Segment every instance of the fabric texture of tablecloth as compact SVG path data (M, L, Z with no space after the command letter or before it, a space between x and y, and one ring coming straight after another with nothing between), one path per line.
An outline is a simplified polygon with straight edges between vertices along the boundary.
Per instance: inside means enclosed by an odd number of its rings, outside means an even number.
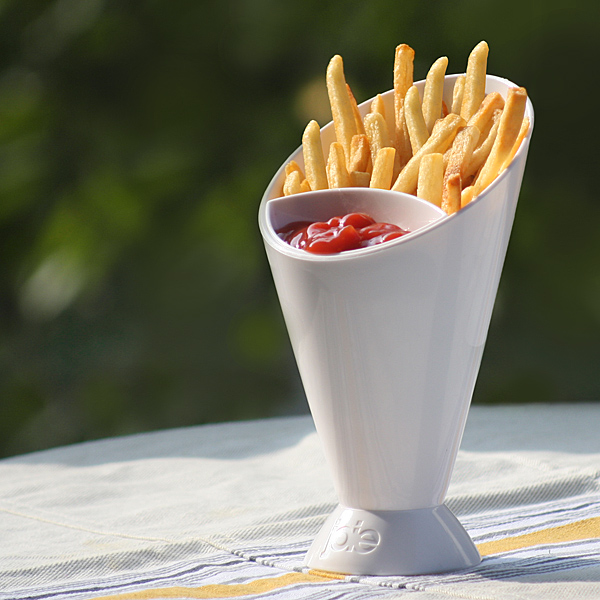
M500 599L600 598L600 404L472 407L446 502L470 533L484 558L481 564L469 570L443 575L403 577L337 577L306 570L302 560L313 538L337 501L310 416L301 416L184 428L86 443L0 460L0 600L43 600L201 598L359 599L364 598L435 600L443 598Z

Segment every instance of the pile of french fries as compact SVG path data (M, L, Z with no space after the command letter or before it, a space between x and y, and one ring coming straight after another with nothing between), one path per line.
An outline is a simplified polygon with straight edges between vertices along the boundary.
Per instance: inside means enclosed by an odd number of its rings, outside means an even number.
M506 100L497 92L485 94L488 44L482 40L470 53L465 74L457 76L453 90L451 107L443 101L444 83L448 59L443 56L433 63L426 77L422 97L413 82L414 49L405 44L397 46L394 59L393 114L388 114L381 93L374 98L367 114L361 118L353 92L345 79L343 60L339 55L333 56L327 68L326 81L335 132L335 141L330 144L327 160L324 155L319 124L313 120L308 123L302 138L304 170L293 160L286 165L282 194L287 195L308 191L344 187L369 187L404 192L427 200L442 208L448 214L453 214L477 197L510 163L531 126L525 114L527 94L523 87L510 88Z

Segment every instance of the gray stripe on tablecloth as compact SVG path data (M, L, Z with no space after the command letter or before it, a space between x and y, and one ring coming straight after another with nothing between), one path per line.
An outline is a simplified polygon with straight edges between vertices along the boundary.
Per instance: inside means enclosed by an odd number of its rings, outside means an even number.
M96 582L115 576L115 571L122 573L124 577L133 576L144 577L148 571L167 572L173 568L173 562L194 559L196 564L205 564L213 560L220 560L224 557L233 558L231 554L217 551L212 547L200 541L191 541L186 543L164 544L136 551L118 552L97 557L66 560L42 566L0 572L0 600L11 600L27 596L32 593L50 589L47 585L42 586L41 582L61 580L61 586L81 585L81 580L89 576Z
M586 475L576 474L567 479L562 478L549 482L545 482L515 490L493 492L474 495L458 495L448 497L445 504L458 516L493 510L500 508L508 508L533 504L538 504L554 500L576 496L600 490L600 484L597 478Z

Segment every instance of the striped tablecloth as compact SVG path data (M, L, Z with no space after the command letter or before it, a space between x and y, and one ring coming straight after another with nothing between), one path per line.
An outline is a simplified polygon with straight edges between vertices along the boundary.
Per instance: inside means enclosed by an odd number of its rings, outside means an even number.
M336 500L311 419L305 416L187 428L80 444L0 461L0 600L41 600L199 598L266 598L297 599L412 598L423 600L448 598L505 599L600 598L600 404L557 406L472 407L447 501L471 535L484 558L476 568L446 575L402 577L337 577L304 569L303 557L325 517L333 510Z

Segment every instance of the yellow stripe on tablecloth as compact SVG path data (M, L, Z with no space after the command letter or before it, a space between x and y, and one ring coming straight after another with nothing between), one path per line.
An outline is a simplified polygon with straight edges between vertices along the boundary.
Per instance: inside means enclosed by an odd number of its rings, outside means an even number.
M344 580L347 575L344 574L316 569L310 569L308 572L309 574L327 579L331 579Z
M318 575L307 573L292 572L278 577L258 579L245 584L210 584L198 587L188 587L178 586L166 588L157 588L99 597L94 600L159 600L184 597L195 600L199 599L228 598L259 594L299 583L323 583L333 578L322 575Z
M485 556L524 548L537 545L561 543L587 539L600 538L600 517L595 517L568 524L521 535L478 544L477 547L481 555Z

